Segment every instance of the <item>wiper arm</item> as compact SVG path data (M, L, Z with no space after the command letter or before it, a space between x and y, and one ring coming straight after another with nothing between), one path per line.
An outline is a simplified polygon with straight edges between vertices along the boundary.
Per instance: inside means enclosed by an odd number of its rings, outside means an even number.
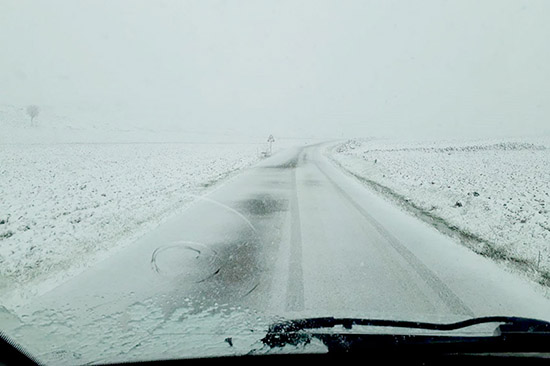
M314 333L318 330L342 325L345 329L350 329L354 326L387 327L441 331L450 331L463 329L471 326L492 323L500 323L492 337L477 337L417 336L411 335L398 337L400 342L415 339L416 344L420 339L432 342L444 340L447 344L455 341L470 342L476 340L488 341L494 344L496 340L508 342L512 339L517 341L519 335L533 335L546 337L547 342L550 338L550 322L530 318L499 316L474 318L454 323L435 323L378 319L344 318L336 318L330 317L297 319L274 324L269 328L268 332L262 341L270 347L281 347L289 344L293 345L310 343L311 337L319 338L328 345L326 339L334 339L335 335ZM372 341L386 337L386 346L388 335L350 334L345 333L336 335L340 340L344 339L356 341L358 337L363 339L367 337ZM396 339L395 335L389 335Z

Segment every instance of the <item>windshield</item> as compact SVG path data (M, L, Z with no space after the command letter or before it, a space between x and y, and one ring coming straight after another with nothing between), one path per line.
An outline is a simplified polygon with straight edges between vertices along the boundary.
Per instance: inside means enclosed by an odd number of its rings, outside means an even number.
M437 323L459 322L478 317L524 317L550 321L550 42L550 2L542 0L295 1L209 0L4 0L0 1L0 319L0 332L45 364L79 364L204 357L271 352L261 340L273 324L294 319L332 317ZM310 343L311 352L326 351L321 343ZM284 352L300 352L301 347L289 347Z

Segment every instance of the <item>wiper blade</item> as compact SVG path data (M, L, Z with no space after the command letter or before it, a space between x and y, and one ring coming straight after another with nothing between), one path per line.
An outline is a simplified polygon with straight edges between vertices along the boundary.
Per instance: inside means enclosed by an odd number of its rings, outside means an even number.
M322 317L291 320L272 324L262 342L271 347L281 347L289 344L294 345L310 343L311 337L319 338L327 345L327 340L331 340L330 344L334 345L334 337L345 341L369 338L370 342L385 338L385 342L387 346L389 336L401 343L414 340L415 344L423 341L439 343L444 340L447 344L455 342L465 342L472 343L476 340L491 342L500 341L510 342L510 339L517 341L521 335L533 335L545 337L547 342L550 338L550 322L529 318L500 316L480 317L452 323L438 323L377 319L345 318ZM492 337L462 337L407 335L396 336L392 335L344 333L334 334L320 334L314 332L322 329L340 326L350 330L355 326L386 327L440 331L444 332L458 330L477 325L495 323L499 324Z
M309 329L314 329L329 328L340 325L349 330L354 326L394 327L400 328L419 329L442 331L449 331L461 329L480 324L491 323L509 324L519 329L530 329L533 331L550 331L550 323L548 322L530 318L499 316L493 316L491 317L480 317L452 323L436 323L378 319L346 318L321 317L323 318L311 318L291 320L275 324L270 327L269 332L273 333L294 332Z

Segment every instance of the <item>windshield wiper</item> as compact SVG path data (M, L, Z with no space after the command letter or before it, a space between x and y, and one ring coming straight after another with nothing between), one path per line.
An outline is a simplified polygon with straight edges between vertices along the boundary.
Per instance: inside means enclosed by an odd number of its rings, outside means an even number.
M413 350L417 352L437 350L443 352L550 352L550 323L536 319L517 317L495 316L475 318L453 323L434 323L378 319L342 318L329 317L300 319L285 321L271 325L262 341L271 348L291 345L308 344L313 337L321 340L328 348L330 352L342 352L361 351L365 349L396 348ZM493 323L498 324L492 336L468 336L408 334L379 334L339 332L335 333L319 332L319 330L341 326L348 330L355 326L378 327L386 327L429 330L444 332L450 332L477 325Z

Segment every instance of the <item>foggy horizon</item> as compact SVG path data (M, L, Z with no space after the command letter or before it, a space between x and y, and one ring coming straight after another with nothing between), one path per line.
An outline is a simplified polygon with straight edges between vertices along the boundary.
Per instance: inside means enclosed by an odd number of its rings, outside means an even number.
M543 16L550 10L550 3L543 1L423 1L414 3L399 1L265 1L70 1L5 1L0 4L0 46L4 51L0 63L0 104L21 106L36 104L76 120L88 114L122 128L131 128L232 133L257 136L272 134L285 137L314 136L326 138L365 136L424 138L469 138L549 135L550 59L550 25Z

